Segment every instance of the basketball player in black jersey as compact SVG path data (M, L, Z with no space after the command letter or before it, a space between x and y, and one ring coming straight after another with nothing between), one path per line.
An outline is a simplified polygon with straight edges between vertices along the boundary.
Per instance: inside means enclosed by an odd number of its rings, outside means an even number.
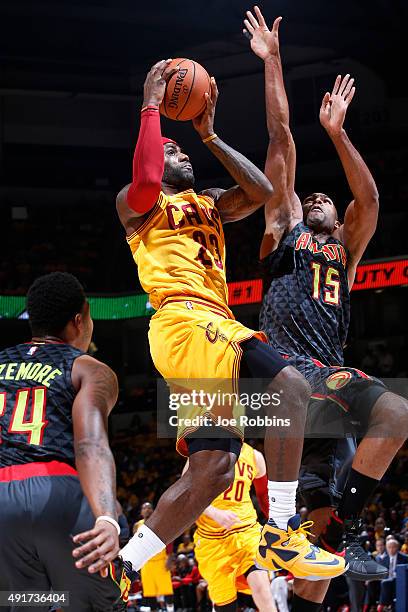
M33 336L31 342L0 350L0 589L12 591L69 591L70 602L58 601L61 608L75 612L109 612L120 595L120 587L111 578L75 568L72 535L91 529L93 545L107 564L115 558L119 550L116 502L116 480L114 460L108 444L107 418L117 400L118 390L116 375L109 367L86 354L91 340L93 326L88 303L78 279L69 274L57 272L38 278L27 292L27 308ZM29 610L49 610L49 603L43 607L24 607ZM17 610L11 603L9 610Z
M319 533L330 518L329 526L320 541L336 545L346 527L345 555L351 577L361 580L380 579L388 575L387 570L370 559L358 543L358 520L366 501L382 477L407 436L408 405L406 400L388 391L382 383L355 369L343 367L343 348L348 330L350 303L349 292L353 284L357 266L376 228L378 213L378 192L373 178L364 161L350 141L343 126L347 109L355 93L354 78L337 76L332 92L324 95L320 111L320 122L333 142L343 167L353 198L345 213L344 223L340 222L332 198L316 191L301 203L295 191L296 150L289 126L289 112L280 59L278 30L281 18L276 19L270 32L259 9L255 6L255 15L248 11L245 26L253 52L264 60L267 122L270 137L265 173L274 185L274 195L265 208L266 228L261 247L261 258L272 281L261 310L261 328L267 333L270 343L302 373L311 385L313 394L309 409L309 423L314 431L331 431L332 438L305 441L300 480L300 487L315 521L315 534ZM317 610L328 588L328 580L311 584L295 580L294 610ZM366 435L357 448L353 447L353 437L334 438L341 428L348 435Z

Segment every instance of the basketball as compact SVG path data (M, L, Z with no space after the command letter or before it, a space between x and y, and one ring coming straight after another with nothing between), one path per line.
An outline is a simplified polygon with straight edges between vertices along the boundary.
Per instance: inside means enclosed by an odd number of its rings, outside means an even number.
M164 98L160 108L160 113L170 119L181 121L187 121L193 119L199 115L204 111L206 103L205 98L205 92L210 93L211 89L210 82L210 78L206 70L198 63L192 60L184 58L177 58L172 61L168 68L179 66L179 70L170 78L167 84Z

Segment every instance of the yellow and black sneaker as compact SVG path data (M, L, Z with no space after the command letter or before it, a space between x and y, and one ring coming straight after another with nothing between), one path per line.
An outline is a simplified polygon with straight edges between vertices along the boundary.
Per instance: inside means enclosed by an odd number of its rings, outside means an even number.
M256 559L257 566L273 571L281 569L287 570L295 577L310 580L318 580L334 578L344 573L347 569L345 559L321 549L308 541L307 535L312 535L306 530L312 526L313 522L309 521L301 524L300 515L296 514L288 520L287 530L278 528L275 522L271 518L263 527L260 544Z
M122 602L127 603L129 598L129 594L132 584L138 578L138 572L133 571L132 564L128 561L123 561L121 557L117 557L109 566L109 573L112 580L116 583L120 590L120 598Z

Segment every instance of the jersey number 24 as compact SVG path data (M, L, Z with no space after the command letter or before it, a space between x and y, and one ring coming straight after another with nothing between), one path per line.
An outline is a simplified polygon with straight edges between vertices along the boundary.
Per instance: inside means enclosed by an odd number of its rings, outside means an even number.
M45 419L46 399L46 393L47 389L44 387L31 388L21 389L17 392L8 430L9 433L20 434L24 434L28 436L28 444L41 445L42 442L44 429L47 424ZM0 419L4 416L6 408L7 398L6 392L0 392ZM27 419L27 413L29 408L31 404L31 416ZM1 443L1 426L0 428L0 445Z

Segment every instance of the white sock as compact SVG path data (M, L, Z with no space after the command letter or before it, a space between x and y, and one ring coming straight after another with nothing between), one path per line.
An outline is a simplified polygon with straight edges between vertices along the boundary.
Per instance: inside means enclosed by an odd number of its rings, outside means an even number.
M165 548L165 545L151 529L145 525L142 525L124 548L119 553L124 561L131 561L133 571L138 571L146 562Z
M272 481L268 481L269 513L269 518L274 520L278 528L286 530L288 521L296 512L296 492L298 484L298 481L285 482Z

